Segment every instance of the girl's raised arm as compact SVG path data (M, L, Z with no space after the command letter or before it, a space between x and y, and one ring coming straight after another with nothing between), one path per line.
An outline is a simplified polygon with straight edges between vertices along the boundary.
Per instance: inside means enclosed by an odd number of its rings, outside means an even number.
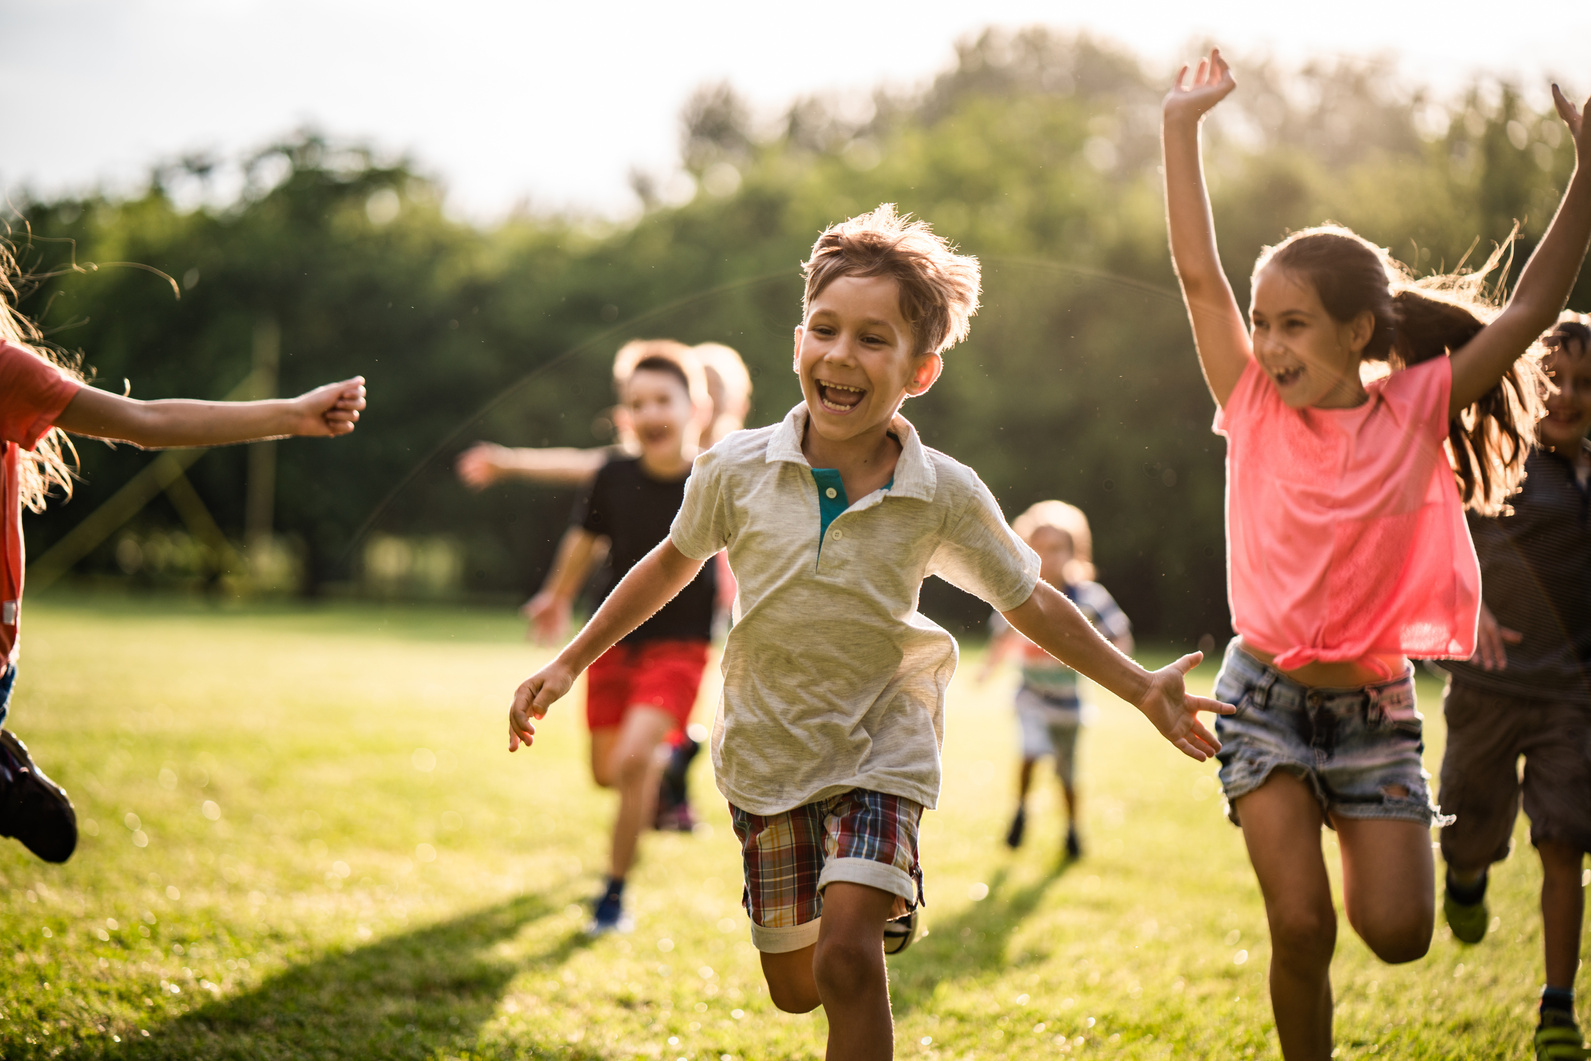
M1218 404L1224 405L1253 355L1245 322L1220 263L1200 155L1199 126L1204 115L1236 87L1229 68L1216 49L1207 58L1201 61L1190 84L1183 84L1188 69L1184 66L1163 103L1163 150L1169 237L1173 260L1192 325L1196 347L1206 382Z
M1455 416L1493 388L1508 369L1555 320L1563 308L1586 255L1591 232L1591 132L1581 114L1554 83L1552 87L1557 110L1569 128L1576 147L1576 167L1557 212L1543 238L1522 271L1512 296L1500 315L1451 356L1452 382L1449 414Z

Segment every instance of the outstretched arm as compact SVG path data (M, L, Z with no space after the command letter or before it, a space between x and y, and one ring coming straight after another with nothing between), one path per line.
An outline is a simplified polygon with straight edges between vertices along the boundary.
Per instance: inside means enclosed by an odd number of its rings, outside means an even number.
M1235 710L1232 706L1186 693L1183 676L1202 660L1202 653L1189 653L1163 669L1150 673L1110 645L1066 596L1041 580L1025 603L1003 614L1012 625L1050 654L1140 710L1170 742L1189 757L1202 761L1219 750L1219 740L1196 718L1199 711L1227 714Z
M623 637L660 609L691 582L705 561L692 559L680 552L667 538L640 560L624 577L587 624L553 661L522 683L516 691L509 714L510 752L533 742L535 729L532 719L542 718L551 704L568 692L576 676Z
M1576 150L1576 167L1557 212L1543 238L1522 271L1512 296L1500 315L1451 356L1452 384L1449 415L1454 417L1489 391L1510 367L1555 320L1563 308L1586 255L1591 232L1591 130L1583 116L1554 83L1552 87L1556 109L1570 130Z
M1190 84L1184 85L1187 68L1183 67L1163 103L1163 153L1168 225L1173 262L1190 317L1200 364L1209 388L1217 403L1224 406L1253 355L1242 313L1220 264L1199 146L1199 128L1204 115L1236 87L1229 68L1216 49L1210 55L1200 63Z
M482 441L462 453L456 461L456 473L466 485L476 490L483 489L502 479L515 479L547 485L582 486L591 480L607 459L608 450L604 448L581 449L564 447L540 448L511 448Z
M54 423L68 432L153 448L210 446L292 436L332 437L352 432L366 403L363 377L325 385L294 398L239 402L174 399L142 401L86 386L80 389Z
M607 554L607 543L605 539L577 526L571 526L560 541L552 566L539 591L522 606L521 612L531 623L528 634L541 643L548 643L562 638L567 628L572 604L597 563Z

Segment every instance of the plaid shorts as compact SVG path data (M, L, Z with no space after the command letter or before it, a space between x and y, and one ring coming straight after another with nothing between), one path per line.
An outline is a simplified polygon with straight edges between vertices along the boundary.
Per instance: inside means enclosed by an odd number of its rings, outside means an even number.
M774 953L794 951L815 943L818 939L824 887L835 881L858 883L900 896L909 904L922 904L921 872L917 856L917 839L922 805L903 797L858 788L772 816L755 815L730 804L733 827L742 847L745 883L742 902L752 921L752 941L759 951Z

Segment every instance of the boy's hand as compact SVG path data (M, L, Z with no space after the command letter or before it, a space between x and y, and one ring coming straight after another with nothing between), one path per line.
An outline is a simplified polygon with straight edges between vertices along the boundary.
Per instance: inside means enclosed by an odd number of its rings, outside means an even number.
M1235 88L1236 84L1229 67L1216 48L1212 50L1208 58L1200 61L1192 80L1186 87L1183 82L1188 72L1187 65L1181 68L1173 85L1163 101L1163 115L1165 120L1197 121Z
M1522 633L1501 626L1489 608L1482 604L1479 614L1477 633L1477 649L1469 661L1489 671L1506 669L1507 664L1505 644L1519 644L1523 639Z
M571 604L567 598L548 590L544 590L531 597L520 609L520 614L528 620L527 638L539 644L550 644L559 642L565 637L571 622Z
M494 443L480 442L463 452L456 460L455 469L460 480L471 489L480 490L492 485L501 477L502 457L507 448Z
M1203 660L1202 652L1193 652L1182 657L1166 667L1151 673L1151 687L1137 707L1173 745L1191 758L1202 762L1220 750L1220 741L1196 718L1199 711L1230 715L1236 710L1234 706L1210 699L1187 694L1183 677Z
M532 718L541 719L550 706L569 691L575 676L555 661L525 680L516 690L509 714L510 752L516 751L521 744L528 746L533 744L535 729Z
M366 406L366 391L364 377L355 377L344 381L323 385L292 400L293 435L317 437L333 437L347 434L353 431L362 411Z

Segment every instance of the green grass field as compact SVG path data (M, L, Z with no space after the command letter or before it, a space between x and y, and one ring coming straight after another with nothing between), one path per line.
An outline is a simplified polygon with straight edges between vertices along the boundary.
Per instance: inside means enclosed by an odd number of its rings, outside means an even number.
M84 834L75 857L61 868L36 861L13 841L0 842L0 929L14 946L0 961L0 1057L760 1059L821 1057L823 1017L782 1015L769 1004L740 907L739 855L704 754L691 778L704 824L697 835L649 835L630 887L637 931L590 941L581 931L603 864L611 798L590 783L578 697L553 713L530 753L506 754L506 699L539 658L512 615L394 607L230 608L193 603L44 596L28 602L23 665L10 723L75 800ZM1224 822L1213 767L1181 759L1129 708L1105 704L1081 747L1088 857L1060 865L1053 779L1044 777L1030 812L1029 844L1014 855L1002 845L1014 770L1009 677L979 688L966 662L950 693L942 801L922 829L930 935L890 964L899 1057L1277 1057L1264 981L1269 952L1261 903L1236 830ZM1440 924L1429 956L1404 968L1380 965L1344 925L1335 964L1339 1057L1492 1059L1525 1056L1541 974L1534 858L1514 857L1493 875L1494 930L1479 948L1461 948ZM1442 733L1436 683L1422 679L1431 768L1439 761Z

